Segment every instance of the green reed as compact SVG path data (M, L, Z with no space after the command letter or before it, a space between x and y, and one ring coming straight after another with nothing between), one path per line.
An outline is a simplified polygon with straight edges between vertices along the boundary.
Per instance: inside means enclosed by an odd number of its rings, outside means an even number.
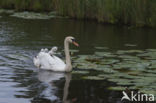
M98 21L99 22L110 23L115 24L117 23L130 25L141 26L149 26L153 27L156 26L156 0L0 0L0 8L14 9L18 11L30 10L31 11L50 11L54 10L58 12L59 15L73 17L71 18L86 19L94 19Z

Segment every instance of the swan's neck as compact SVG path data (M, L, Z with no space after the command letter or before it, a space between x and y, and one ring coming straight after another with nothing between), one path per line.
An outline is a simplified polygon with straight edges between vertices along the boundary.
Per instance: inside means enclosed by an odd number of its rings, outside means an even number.
M65 71L68 72L72 70L71 59L70 60L69 47L69 42L66 40L64 41L64 45L65 49L64 47L65 51L65 55L66 63Z

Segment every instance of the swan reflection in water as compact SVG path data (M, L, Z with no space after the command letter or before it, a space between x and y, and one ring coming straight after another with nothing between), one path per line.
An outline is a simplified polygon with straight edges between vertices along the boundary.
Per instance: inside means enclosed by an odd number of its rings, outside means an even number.
M55 72L43 70L39 70L38 73L38 78L40 81L45 83L49 85L48 86L47 90L44 90L44 94L43 95L47 97L49 97L47 98L53 101L57 101L58 100L63 102L64 103L74 103L75 100L74 99L72 100L67 100L68 94L68 89L70 85L70 82L72 77L71 73L67 73ZM55 94L57 90L58 89L60 88L55 85L54 86L54 82L58 81L64 78L65 78L65 82L63 92L63 98L62 100L57 96ZM48 89L49 88L51 89Z

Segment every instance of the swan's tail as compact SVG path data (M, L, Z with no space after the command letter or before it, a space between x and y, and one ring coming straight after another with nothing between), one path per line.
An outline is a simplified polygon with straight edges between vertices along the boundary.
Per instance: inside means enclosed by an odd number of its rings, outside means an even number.
M38 57L34 57L33 60L34 65L38 68L40 68L40 63Z

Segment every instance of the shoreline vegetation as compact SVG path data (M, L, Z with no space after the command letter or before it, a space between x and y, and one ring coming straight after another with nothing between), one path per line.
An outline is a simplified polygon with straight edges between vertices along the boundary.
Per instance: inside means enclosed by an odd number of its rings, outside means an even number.
M67 16L71 18L82 19L90 19L97 20L98 22L114 24L123 24L130 25L138 27L148 26L149 27L156 27L156 0L0 0L0 8L3 9L13 9L18 12L24 11L43 12L50 12L55 11L58 15L63 16Z

